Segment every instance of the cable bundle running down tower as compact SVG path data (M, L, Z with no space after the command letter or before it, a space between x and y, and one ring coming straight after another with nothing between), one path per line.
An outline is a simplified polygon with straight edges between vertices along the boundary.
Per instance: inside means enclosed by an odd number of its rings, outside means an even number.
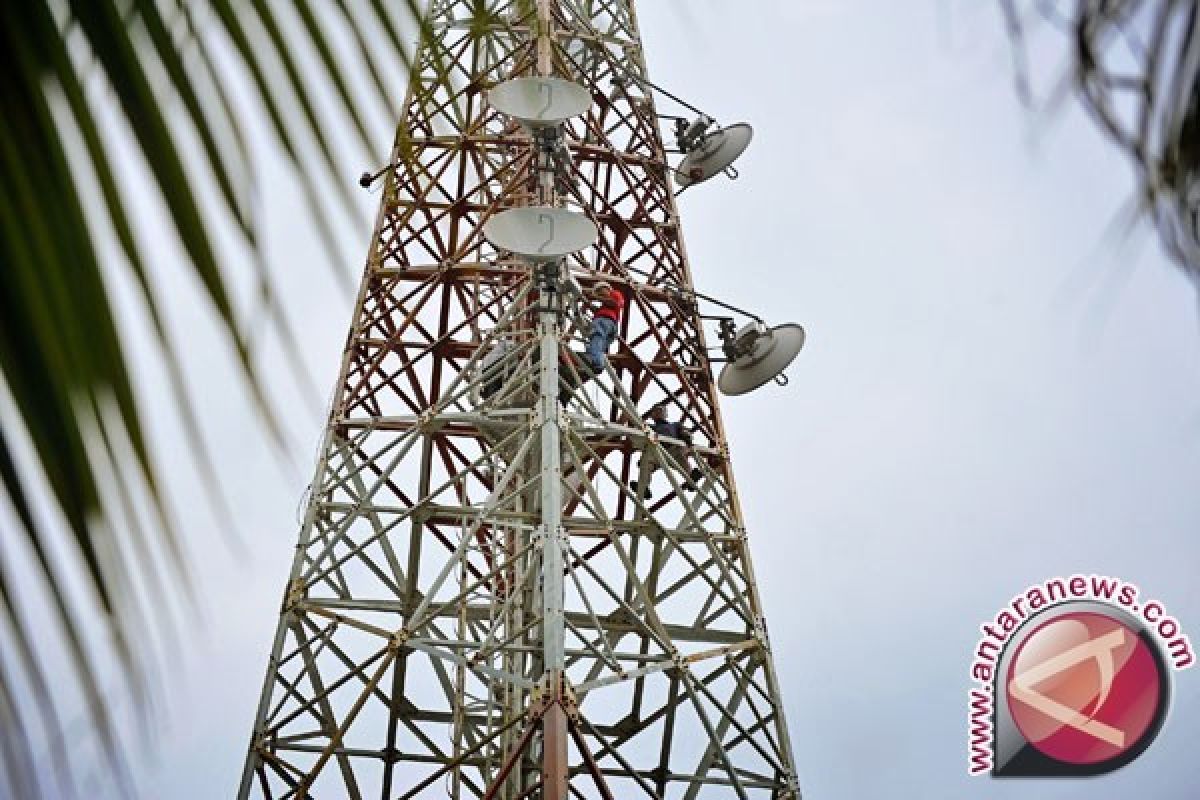
M758 321L736 333L730 319L702 316L684 250L665 148L630 0L434 0L419 47L352 326L273 646L238 797L243 798L545 798L799 798L792 754L717 403L702 321L718 319L733 386L746 392L777 374L803 343L796 325L771 330ZM708 134L705 122L689 146L686 186L720 173L749 141L749 129ZM624 298L615 339L598 361L578 353L594 325L587 297L604 281Z

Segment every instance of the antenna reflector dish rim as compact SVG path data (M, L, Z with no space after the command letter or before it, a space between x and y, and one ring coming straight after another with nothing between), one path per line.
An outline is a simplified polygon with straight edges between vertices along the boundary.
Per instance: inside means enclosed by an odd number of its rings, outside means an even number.
M535 130L556 127L569 118L587 113L592 104L591 92L579 84L565 79L547 76L526 76L506 80L488 90L487 99L490 105L498 111L517 120Z
M483 235L494 247L511 252L532 262L544 262L553 261L591 246L598 239L598 228L585 214L556 207L531 206L505 210L491 217L483 226Z
M803 327L797 324L787 323L775 327L758 337L751 352L725 365L718 376L718 387L723 395L734 396L745 394L766 384L784 371L798 355L805 343L806 335Z
M681 188L705 181L721 173L729 167L745 152L753 137L753 128L748 123L736 123L709 134L697 148L688 153L675 170L675 181Z

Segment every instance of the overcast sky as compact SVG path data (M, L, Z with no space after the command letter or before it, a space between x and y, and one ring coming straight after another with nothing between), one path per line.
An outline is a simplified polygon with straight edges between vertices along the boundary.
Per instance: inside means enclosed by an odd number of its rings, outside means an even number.
M808 329L808 347L790 370L791 384L723 401L724 412L805 798L1191 798L1200 782L1200 676L1180 674L1170 718L1158 741L1137 762L1105 778L1033 784L966 778L965 699L977 627L1031 582L1078 571L1119 575L1159 598L1200 644L1200 591L1195 580L1200 516L1200 330L1195 289L1165 260L1144 225L1123 240L1104 237L1132 189L1128 165L1073 105L1051 118L1032 115L1017 103L1001 20L992 4L966 0L741 2L641 2L639 14L651 76L727 122L749 121L756 132L736 182L714 181L681 197L683 227L698 289ZM267 343L267 378L283 406L297 466L281 470L225 358L205 309L182 284L170 297L204 420L249 553L236 557L222 544L193 473L174 469L173 487L196 561L203 623L185 637L190 651L171 667L158 753L137 768L148 797L199 800L232 796L239 775L297 532L297 507L311 468L324 411L307 407ZM314 260L315 245L286 172L261 139L266 245L311 370L324 394L334 379L352 305ZM134 348L166 464L181 445L148 352ZM375 196L340 230L354 275L367 248ZM374 121L381 148L391 141L392 121Z

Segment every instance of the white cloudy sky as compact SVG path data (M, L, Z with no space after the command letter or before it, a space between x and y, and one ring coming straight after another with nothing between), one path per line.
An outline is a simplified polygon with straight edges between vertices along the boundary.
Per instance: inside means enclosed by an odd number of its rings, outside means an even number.
M724 411L806 798L1186 798L1200 785L1200 676L1180 674L1172 714L1158 742L1130 767L1103 779L1030 785L965 777L965 697L976 628L1022 587L1051 575L1093 570L1138 582L1200 637L1200 592L1195 581L1200 515L1200 337L1195 290L1163 259L1144 227L1122 241L1104 235L1132 189L1127 165L1075 107L1049 118L1032 116L1016 102L1001 21L992 5L971 0L823 0L645 2L638 9L652 77L728 121L750 120L757 134L736 181L704 185L681 198L685 236L699 288L808 328L809 345L791 370L791 383L725 402ZM275 359L266 367L293 441L295 468L280 469L190 287L164 265L173 306L205 423L249 552L242 558L224 547L191 472L180 467L172 485L197 564L202 618L185 637L189 651L171 664L156 754L137 768L149 796L201 800L231 796L239 773L296 534L296 508L309 473L323 415L305 404ZM260 191L270 257L317 383L332 385L351 307L319 265L289 177L264 145ZM157 390L161 376L138 348L164 464L178 465L178 431ZM351 274L365 253L373 209L364 201L360 218L342 229ZM390 121L375 121L381 147L391 139Z

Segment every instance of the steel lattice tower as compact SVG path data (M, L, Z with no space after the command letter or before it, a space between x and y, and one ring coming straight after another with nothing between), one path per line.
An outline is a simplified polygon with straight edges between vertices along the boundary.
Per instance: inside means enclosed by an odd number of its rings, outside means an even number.
M698 309L688 293L692 284L653 99L636 79L646 70L631 0L434 0L416 59L332 410L307 505L239 791L239 798L638 798L799 798L794 766ZM558 75L589 89L592 109L564 126L573 169L552 181L539 180L539 147L528 132L488 106L485 92L496 83L520 75ZM548 268L535 268L487 243L480 227L500 210L534 204L563 206L585 213L600 230L596 244ZM628 293L627 310L604 373L584 384L572 357L588 323L578 291L603 277ZM657 436L642 418L649 405L665 401L696 433L684 465L678 443ZM652 500L629 487L638 480L655 488Z

